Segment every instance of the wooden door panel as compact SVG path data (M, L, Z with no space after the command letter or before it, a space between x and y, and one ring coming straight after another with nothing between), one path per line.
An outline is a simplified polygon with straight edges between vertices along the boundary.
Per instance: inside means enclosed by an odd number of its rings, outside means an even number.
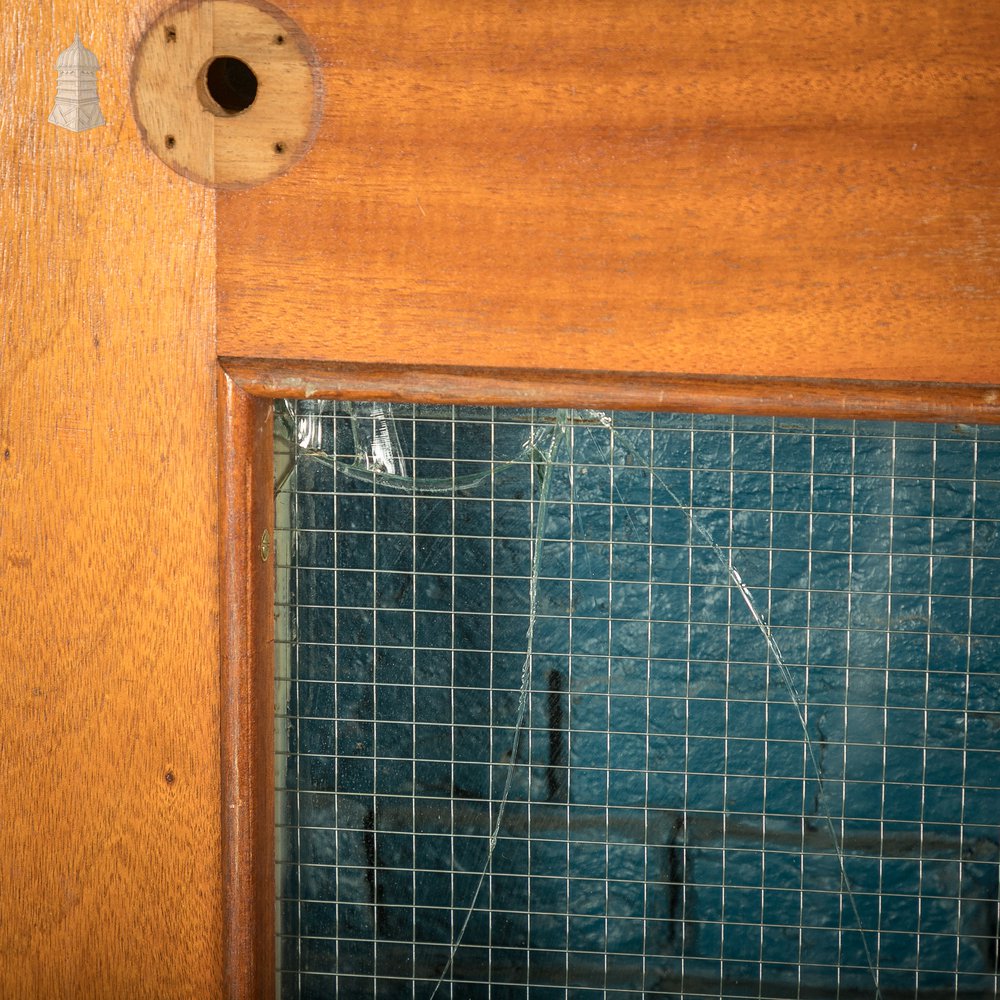
M990 384L1000 375L997 298L999 69L1000 27L990 9L966 3L833 5L805 0L711 4L563 0L553 4L294 1L286 5L318 51L325 88L323 117L315 147L290 174L254 191L221 193L218 204L220 355L342 363L738 377Z

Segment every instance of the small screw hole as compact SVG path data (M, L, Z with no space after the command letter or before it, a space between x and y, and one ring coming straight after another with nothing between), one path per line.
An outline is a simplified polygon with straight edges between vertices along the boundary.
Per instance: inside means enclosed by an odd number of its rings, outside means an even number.
M281 142L277 142L274 146L274 152L277 154L283 154L285 151L285 144Z
M175 43L177 40L177 34L176 27L172 26L166 26L165 31L166 43Z
M172 784L175 780L175 776L171 769L165 773L164 777L167 784Z
M279 46L285 44L285 36L280 34L274 37L274 43Z
M176 138L172 135L167 135L165 138L165 144L168 149L174 148L176 144Z

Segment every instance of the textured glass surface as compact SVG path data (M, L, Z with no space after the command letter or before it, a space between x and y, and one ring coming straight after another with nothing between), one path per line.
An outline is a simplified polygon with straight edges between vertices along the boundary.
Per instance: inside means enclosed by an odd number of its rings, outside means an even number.
M1000 812L1000 432L996 428L676 415L308 403L281 404L279 505L278 784L279 995L283 997L544 998L653 997L985 997L997 994Z

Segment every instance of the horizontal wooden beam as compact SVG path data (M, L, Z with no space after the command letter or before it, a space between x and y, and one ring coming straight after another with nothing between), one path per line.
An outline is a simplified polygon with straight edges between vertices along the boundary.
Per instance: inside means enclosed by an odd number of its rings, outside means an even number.
M1000 385L1000 23L990 6L958 0L918 3L735 0L714 4L656 0L564 0L515 6L508 1L289 0L287 8L315 49L325 94L316 145L289 174L251 191L220 193L218 204L219 354L362 364L788 379Z

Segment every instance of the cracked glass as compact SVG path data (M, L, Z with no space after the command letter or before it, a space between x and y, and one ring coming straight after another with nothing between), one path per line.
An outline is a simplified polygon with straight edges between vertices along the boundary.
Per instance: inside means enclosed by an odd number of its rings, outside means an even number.
M812 997L993 996L998 990L998 875L1000 859L1000 429L985 427L645 413L281 401L276 419L278 995L282 997Z

